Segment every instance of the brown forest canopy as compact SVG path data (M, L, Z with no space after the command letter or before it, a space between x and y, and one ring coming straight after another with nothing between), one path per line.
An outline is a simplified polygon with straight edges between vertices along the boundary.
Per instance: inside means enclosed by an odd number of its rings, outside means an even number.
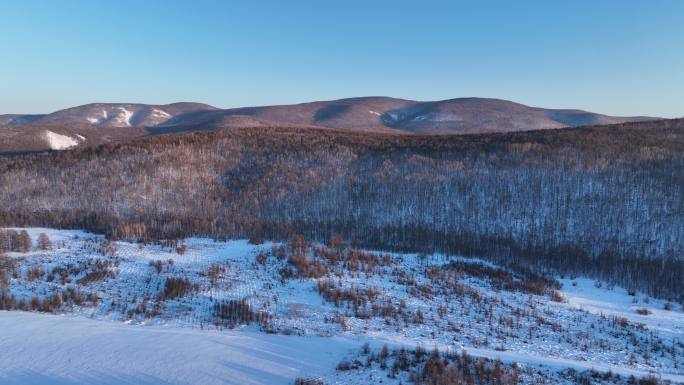
M684 299L684 261L684 120L660 121L517 133L458 136L409 136L291 128L232 128L210 132L160 136L133 143L0 159L0 224L87 228L121 239L149 239L201 235L221 238L255 236L285 240L297 232L321 241L337 233L368 247L443 252L480 256L506 263L570 273L585 273L662 296Z

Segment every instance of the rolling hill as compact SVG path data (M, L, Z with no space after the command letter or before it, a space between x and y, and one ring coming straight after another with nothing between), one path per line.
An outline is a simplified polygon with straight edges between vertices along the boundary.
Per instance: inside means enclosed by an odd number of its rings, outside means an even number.
M569 127L597 124L608 124L655 119L648 117L615 117L579 110L548 109L531 107L505 100L481 98L459 98L440 101L423 102L384 97L361 97L327 101L320 101L300 104L222 109L199 103L178 103L163 105L116 103L95 103L66 109L43 115L0 115L0 125L16 125L39 124L43 125L86 124L108 127L164 127L219 123L227 116L248 116L271 123L369 131L400 131L437 134L500 132Z
M466 134L522 131L620 123L658 119L649 117L616 117L579 110L544 109L498 99L464 98L424 102L384 97L361 97L327 101L321 101L299 104L221 109L205 104L184 102L164 105L121 103L95 103L66 109L43 115L22 115L16 114L0 115L0 154L63 149L78 146L125 142L149 135L238 127L294 127L327 128L366 132L405 134Z

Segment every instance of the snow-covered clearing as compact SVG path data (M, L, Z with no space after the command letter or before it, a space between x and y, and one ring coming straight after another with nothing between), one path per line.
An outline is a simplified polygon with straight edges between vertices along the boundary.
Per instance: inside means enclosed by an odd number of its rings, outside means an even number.
M345 339L272 335L249 330L218 331L182 328L140 327L79 317L2 311L0 315L0 383L9 385L56 384L237 384L291 384L296 376L327 375L333 371L340 357L357 347Z
M70 148L78 145L80 143L75 139L65 135L58 134L48 130L45 131L45 137L47 141L50 148L54 150L61 150Z
M684 313L678 305L661 300L651 298L640 293L633 293L636 295L629 295L626 289L618 287L611 287L586 278L579 278L574 280L566 279L560 280L563 285L562 293L570 306L587 311L591 313L615 316L625 318L632 322L646 325L651 329L657 330L663 333L684 337ZM646 315L637 313L642 309L647 309L650 314ZM667 306L672 308L669 310L665 310Z
M26 228L33 242L31 251L6 253L12 263L7 288L16 309L57 313L0 312L0 347L0 383L24 383L31 378L45 378L48 383L86 383L94 378L106 378L105 383L291 383L295 377L319 376L329 383L365 383L367 372L335 372L336 363L358 350L365 341L378 349L385 343L394 348L438 347L442 351L461 352L536 368L550 375L563 369L596 370L636 376L653 375L676 382L684 382L684 314L678 303L665 310L665 302L584 279L560 279L560 289L552 282L513 274L485 261L440 255L401 254L314 245L264 243L256 246L244 240L221 242L201 237L146 245L124 242L107 242L103 237L81 231ZM38 234L47 233L53 246L48 250L38 250ZM650 315L636 313L648 307ZM384 378L386 383L399 383L393 379Z

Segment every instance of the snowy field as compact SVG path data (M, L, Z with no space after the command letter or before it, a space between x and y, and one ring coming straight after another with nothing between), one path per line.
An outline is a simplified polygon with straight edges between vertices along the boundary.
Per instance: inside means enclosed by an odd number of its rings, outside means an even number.
M81 317L17 312L0 312L0 348L0 383L21 385L40 384L272 384L291 384L294 378L301 376L329 374L343 355L358 347L349 341L332 338L283 336L248 331L216 331L181 328L136 327L114 322L93 320Z
M8 280L5 292L12 296L13 310L0 312L0 384L292 384L295 378L317 377L329 384L392 383L406 382L406 377L388 378L386 373L373 366L345 371L335 370L340 361L353 358L366 341L375 350L386 344L392 349L424 347L496 359L528 368L523 380L546 378L548 383L564 383L557 373L570 368L580 371L593 370L640 377L648 375L684 384L684 316L681 306L582 278L562 278L555 283L514 275L483 261L443 256L333 250L319 245L308 245L297 252L292 245L270 244L253 245L244 240L223 242L197 238L163 244L108 243L100 236L79 231L27 229L33 243L29 252L7 252ZM38 234L47 233L52 244L49 250L38 250ZM297 260L297 254L304 254L304 262Z

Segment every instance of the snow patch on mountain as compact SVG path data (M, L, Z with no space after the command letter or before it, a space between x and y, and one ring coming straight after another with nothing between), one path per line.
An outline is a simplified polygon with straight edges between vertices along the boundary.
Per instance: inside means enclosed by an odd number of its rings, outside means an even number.
M161 109L153 108L145 117L141 119L136 116L137 120L136 124L141 123L141 122L145 125L157 125L167 121L173 117L172 115Z
M133 112L129 110L124 107L115 107L119 112L119 113L111 119L118 125L131 126L131 119L133 115Z
M436 123L451 122L459 122L464 120L461 117L455 114L442 112L428 112L430 113L415 116L410 120L415 121L431 121Z
M153 109L151 115L156 116L158 116L168 118L172 116L166 112L162 110L157 109Z
M104 109L100 112L102 112L102 116L100 117L89 117L85 119L87 119L89 123L99 125L105 123L108 118L108 114L107 110Z
M45 133L45 137L51 150L62 150L70 148L78 145L80 143L75 139L65 135L58 134L48 130L47 129Z

